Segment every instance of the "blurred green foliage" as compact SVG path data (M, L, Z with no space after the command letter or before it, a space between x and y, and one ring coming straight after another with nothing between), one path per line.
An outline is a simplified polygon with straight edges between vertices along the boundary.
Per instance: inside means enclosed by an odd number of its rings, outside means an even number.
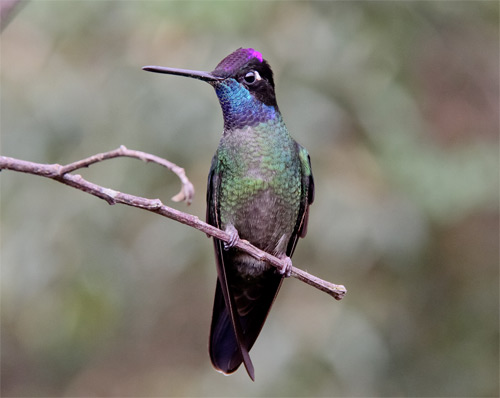
M243 370L226 379L212 370L207 353L207 340L216 274L211 243L201 233L171 221L124 206L108 207L104 202L46 179L2 171L1 328L1 396L498 396L499 354L499 227L498 220L499 6L497 1L342 2L110 1L34 1L26 3L1 34L1 154L44 163L66 163L120 146L151 152L182 165L198 190L193 206L175 205L204 219L206 175L222 129L221 113L213 89L199 81L144 73L140 67L150 64L210 70L226 55L240 46L260 49L275 71L278 102L291 133L311 154L317 189L307 238L299 243L294 265L349 288L341 303L295 280L287 280L252 354L258 380L253 384ZM86 178L104 186L166 202L179 189L177 179L157 166L118 158L81 171Z

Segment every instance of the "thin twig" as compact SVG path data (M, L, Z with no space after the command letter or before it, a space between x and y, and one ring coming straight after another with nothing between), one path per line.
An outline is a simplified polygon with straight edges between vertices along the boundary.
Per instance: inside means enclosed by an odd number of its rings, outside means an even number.
M158 199L149 199L124 193L100 186L86 180L77 174L71 174L75 170L92 165L103 160L126 156L160 164L178 175L182 183L181 192L172 199L176 201L184 200L189 204L194 193L194 188L187 178L182 168L166 160L147 153L131 150L122 146L115 150L98 154L64 166L57 164L41 164L8 157L0 156L0 170L6 169L36 175L52 179L100 198L112 205L117 203L139 208L161 215L197 229L215 238L229 243L231 236L227 233L202 221L197 217L177 210L165 205ZM336 285L316 277L302 270L292 266L290 275L332 296L337 300L341 300L346 292L345 286ZM252 245L247 240L239 240L235 246L241 250L260 260L264 260L276 268L283 269L284 261L263 251Z
M80 160L61 167L59 171L60 175L66 174L102 161L119 157L127 157L139 159L146 162L152 162L163 166L176 174L181 181L182 185L181 191L171 199L176 202L185 201L188 205L191 204L194 193L194 185L187 179L184 169L167 160L145 152L127 149L123 144L118 148L108 152L100 153L84 159Z

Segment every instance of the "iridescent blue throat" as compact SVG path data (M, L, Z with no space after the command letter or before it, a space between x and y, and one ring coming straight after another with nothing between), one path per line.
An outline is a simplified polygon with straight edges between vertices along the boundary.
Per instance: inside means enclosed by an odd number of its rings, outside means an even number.
M252 96L248 90L241 84L234 79L229 78L217 83L214 87L222 108L224 119L224 131L243 128L247 126L253 127L261 123L276 119L281 117L280 112L273 106L266 105Z

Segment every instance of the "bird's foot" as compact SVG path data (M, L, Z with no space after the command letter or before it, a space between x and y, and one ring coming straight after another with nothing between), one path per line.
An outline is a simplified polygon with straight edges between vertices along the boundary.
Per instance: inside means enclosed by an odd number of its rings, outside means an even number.
M230 239L229 242L224 242L224 250L228 250L236 245L240 239L239 236L238 232L234 226L230 224L226 227L225 232L230 235Z
M292 266L292 261L290 257L286 256L277 256L285 263L279 268L277 268L277 271L282 275L284 275L284 277L289 277L291 276Z

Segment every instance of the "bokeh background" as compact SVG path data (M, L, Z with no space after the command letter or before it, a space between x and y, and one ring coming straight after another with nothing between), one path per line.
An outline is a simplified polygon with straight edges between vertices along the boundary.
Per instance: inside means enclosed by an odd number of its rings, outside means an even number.
M342 2L108 1L33 1L22 3L1 35L1 154L42 163L67 163L122 145L162 156L183 166L198 191L191 207L168 200L180 189L177 179L160 167L130 159L114 159L80 172L94 183L145 197L157 198L204 219L206 176L222 130L222 116L212 87L199 81L143 72L140 67L150 64L208 70L239 46L260 49L275 71L278 102L291 134L310 151L317 191L307 238L299 243L293 264L332 282L345 284L349 292L341 303L295 279L287 279L252 353L257 381L251 382L243 369L226 378L212 370L206 349L216 275L211 242L202 233L147 212L119 205L110 207L103 201L47 179L6 171L1 173L1 395L6 397L63 396L140 397L179 396L499 396L499 145L499 4L495 1Z

